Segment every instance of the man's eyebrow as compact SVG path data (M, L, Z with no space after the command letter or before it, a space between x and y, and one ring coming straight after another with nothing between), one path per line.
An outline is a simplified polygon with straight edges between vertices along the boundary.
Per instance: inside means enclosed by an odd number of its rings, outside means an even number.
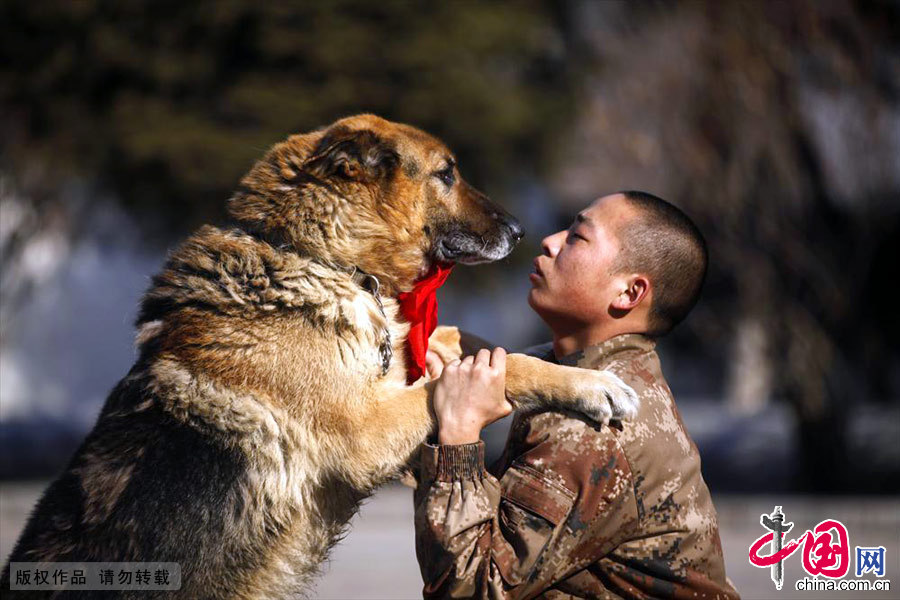
M583 214L584 213L579 213L576 217L576 222L580 223L584 223L589 225L593 225L593 220L589 217Z

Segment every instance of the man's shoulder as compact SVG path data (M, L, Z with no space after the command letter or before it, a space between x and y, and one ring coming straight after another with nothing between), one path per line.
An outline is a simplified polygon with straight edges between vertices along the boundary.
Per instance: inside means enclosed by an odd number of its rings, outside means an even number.
M643 494L648 496L653 494L647 488L670 489L679 480L682 486L693 487L701 484L699 452L686 427L673 395L663 374L658 354L653 349L642 351L628 351L617 354L605 363L598 364L597 368L609 370L618 376L637 393L641 404L634 420L623 424L617 440L628 459Z
M635 391L640 400L640 406L634 421L621 424L620 429L615 431L615 438L636 474L647 475L651 472L671 470L672 465L693 470L700 464L698 451L685 426L673 395L663 374L659 357L653 344L631 344L609 355L593 356L587 351L579 366L611 371Z
M632 387L640 394L643 390L658 391L664 390L668 393L668 386L661 369L660 359L655 349L627 349L607 357L592 360L588 354L579 365L600 370L607 370L615 374Z
M540 469L557 470L559 466L580 462L601 463L615 455L630 468L635 444L641 447L639 455L653 454L657 462L665 462L668 450L676 447L683 451L691 452L692 443L681 421L670 390L662 373L659 358L653 345L634 335L617 339L600 346L586 349L578 360L577 367L600 370L609 370L634 389L642 402L635 421L626 423L613 422L608 425L597 424L578 412L554 411L516 414L509 437L509 458L514 462L535 462ZM537 357L543 352L552 353L552 344L543 344L529 349ZM649 441L653 447L645 447Z

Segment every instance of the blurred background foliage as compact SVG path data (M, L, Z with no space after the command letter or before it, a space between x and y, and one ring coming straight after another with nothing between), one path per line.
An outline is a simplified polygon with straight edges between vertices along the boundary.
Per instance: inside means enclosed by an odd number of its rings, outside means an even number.
M892 294L900 248L900 4L889 2L522 2L132 2L6 0L0 4L0 157L1 331L6 385L3 435L20 448L34 443L22 405L41 405L39 383L48 371L34 360L48 347L65 356L77 353L86 336L109 349L101 362L119 369L89 383L68 385L81 365L62 358L60 404L87 402L94 415L104 394L132 360L120 343L100 336L104 321L60 344L32 340L28 330L60 306L33 309L36 299L53 297L47 287L83 265L85 243L100 249L89 255L107 279L84 277L84 304L132 315L136 296L125 306L107 300L116 285L138 294L166 248L203 221L222 222L224 201L244 171L272 144L292 132L314 129L347 114L367 111L421 127L443 138L459 155L464 176L524 219L530 238L503 264L456 271L444 295L444 317L509 347L536 342L547 335L525 305L527 266L542 236L563 225L592 198L619 189L645 189L686 209L709 238L713 262L704 297L693 315L661 346L667 373L702 453L712 488L760 491L787 489L840 491L900 491L900 329ZM138 258L115 262L116 248L131 247ZM16 472L11 458L0 474ZM125 273L140 273L127 288Z
M385 2L248 3L244 2L7 2L2 6L4 64L5 132L13 173L40 159L47 169L94 174L130 207L196 223L218 213L236 181L262 152L289 133L314 129L345 115L365 111L414 123L447 139L466 160L467 173L476 180L507 171L516 163L538 166L549 135L567 122L573 104L558 11L536 3L420 3L397 0Z

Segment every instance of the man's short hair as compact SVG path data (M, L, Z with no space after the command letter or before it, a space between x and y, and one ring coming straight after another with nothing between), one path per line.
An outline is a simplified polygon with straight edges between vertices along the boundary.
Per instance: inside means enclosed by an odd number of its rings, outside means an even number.
M665 335L686 316L697 302L707 270L708 252L705 240L696 225L679 209L665 200L646 192L629 190L620 192L638 212L637 216L621 227L618 233L620 250L612 272L619 273L626 271L646 274L650 279L653 290L653 298L649 313L647 336L658 337Z

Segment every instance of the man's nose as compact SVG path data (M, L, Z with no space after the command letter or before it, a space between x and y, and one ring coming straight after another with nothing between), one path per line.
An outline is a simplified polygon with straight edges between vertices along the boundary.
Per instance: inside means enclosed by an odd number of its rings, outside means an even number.
M549 257L554 258L558 252L559 246L558 240L559 232L544 238L541 243L541 247L544 254Z

